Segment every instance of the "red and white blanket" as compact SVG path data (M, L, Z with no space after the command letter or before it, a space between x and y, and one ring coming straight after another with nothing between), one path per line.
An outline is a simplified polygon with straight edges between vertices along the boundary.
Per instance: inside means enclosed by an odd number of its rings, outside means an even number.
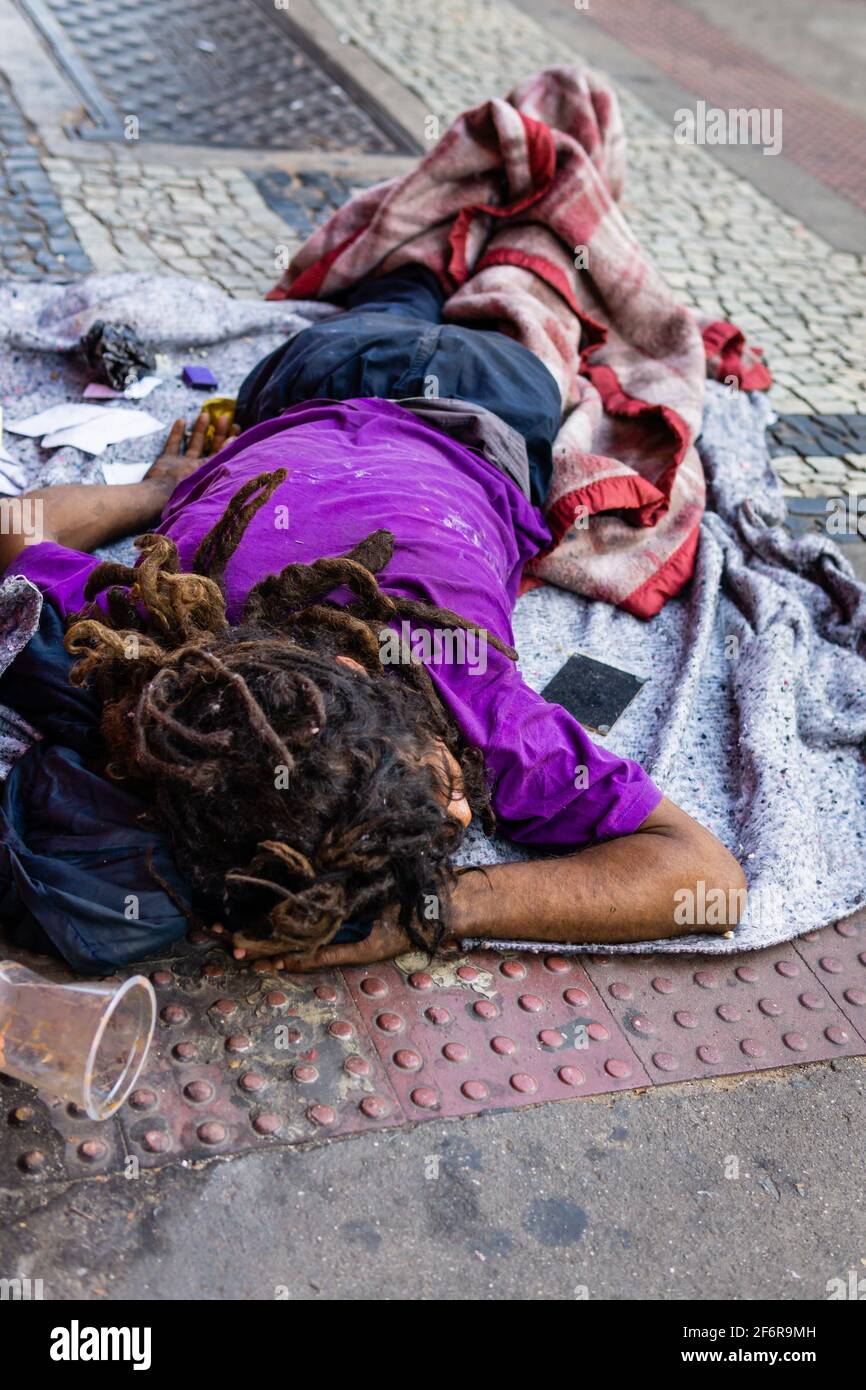
M493 99L460 116L413 172L357 194L303 245L269 298L327 298L364 276L416 261L434 270L449 293L443 314L448 321L497 325L531 349L551 371L561 390L564 420L555 443L553 481L545 512L555 544L529 566L531 575L650 618L692 575L705 496L702 468L693 442L700 424L706 372L746 389L764 389L772 380L757 351L746 350L741 332L727 322L702 323L678 303L627 225L618 204L624 177L625 138L617 96L602 78L586 69L556 66L518 85L507 99Z

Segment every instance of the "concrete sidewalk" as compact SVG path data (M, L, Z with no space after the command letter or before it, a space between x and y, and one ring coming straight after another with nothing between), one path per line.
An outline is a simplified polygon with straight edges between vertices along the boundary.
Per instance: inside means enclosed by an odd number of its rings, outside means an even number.
M398 1300L825 1300L830 1280L866 1277L863 1212L864 1067L857 1059L760 1075L573 1102L370 1135L303 1150L290 1148L145 1172L137 1182L117 1177L0 1194L3 1275L44 1279L46 1299Z

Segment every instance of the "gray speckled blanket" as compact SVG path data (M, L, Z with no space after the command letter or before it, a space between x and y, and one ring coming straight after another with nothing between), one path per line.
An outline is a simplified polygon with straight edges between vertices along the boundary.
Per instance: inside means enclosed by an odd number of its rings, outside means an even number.
M551 586L530 592L518 602L514 627L522 672L532 686L542 688L572 652L581 651L649 678L605 743L643 763L666 794L715 832L742 859L749 882L749 907L732 939L701 934L643 946L559 948L586 951L697 951L715 955L771 945L838 920L866 903L866 660L866 591L835 544L816 534L795 541L782 526L784 504L763 443L769 408L766 399L708 384L700 449L707 475L709 499L694 582L649 623ZM219 380L219 394L233 395L250 366L280 341L329 309L321 304L239 301L180 277L96 276L72 286L0 285L0 388L7 419L19 418L61 401L78 400L87 373L71 350L95 317L129 322L170 361L164 384L147 399L146 408L168 423L178 414L191 417L200 398L176 377L185 361L207 362ZM45 453L37 442L6 435L6 446L26 470L31 484L100 478L100 462L69 448ZM518 856L515 846L473 832L460 858L465 862L493 862ZM111 460L154 458L164 436L156 435L110 449Z

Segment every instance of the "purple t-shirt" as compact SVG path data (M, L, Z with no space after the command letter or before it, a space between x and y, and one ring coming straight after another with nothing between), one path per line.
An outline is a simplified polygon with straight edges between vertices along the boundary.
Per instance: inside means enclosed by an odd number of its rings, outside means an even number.
M421 422L398 405L377 399L308 401L244 433L179 485L166 507L159 530L175 539L183 567L189 567L198 545L240 487L254 476L285 465L289 475L252 519L224 574L229 618L237 622L251 586L286 565L344 553L377 528L394 532L394 554L378 581L387 594L408 596L448 608L512 644L511 616L524 563L550 540L544 521L513 482L483 458ZM425 642L413 622L412 644L424 657L441 698L469 742L483 750L492 781L492 799L502 833L517 842L569 848L635 831L663 795L638 764L597 746L573 716L529 689L512 661L490 646L456 645L452 632ZM94 557L47 542L26 548L10 569L29 577L64 614L81 608L86 578L98 562ZM330 597L345 602L345 590Z

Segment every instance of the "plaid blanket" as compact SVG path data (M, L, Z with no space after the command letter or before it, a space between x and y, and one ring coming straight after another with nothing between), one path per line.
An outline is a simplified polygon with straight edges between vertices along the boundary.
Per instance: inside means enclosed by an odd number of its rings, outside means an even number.
M533 582L548 581L650 618L692 575L705 498L704 477L693 441L700 425L706 370L735 387L762 389L771 383L758 351L747 351L741 332L725 321L702 323L676 300L629 228L618 205L624 178L625 136L616 95L603 79L585 68L555 67L526 80L505 99L492 99L461 115L411 173L358 193L304 244L268 299L328 299L362 277L417 261L434 270L449 293L443 316L451 322L499 328L525 344L548 366L561 391L564 418L555 446L554 478L545 510L554 545L529 566Z

